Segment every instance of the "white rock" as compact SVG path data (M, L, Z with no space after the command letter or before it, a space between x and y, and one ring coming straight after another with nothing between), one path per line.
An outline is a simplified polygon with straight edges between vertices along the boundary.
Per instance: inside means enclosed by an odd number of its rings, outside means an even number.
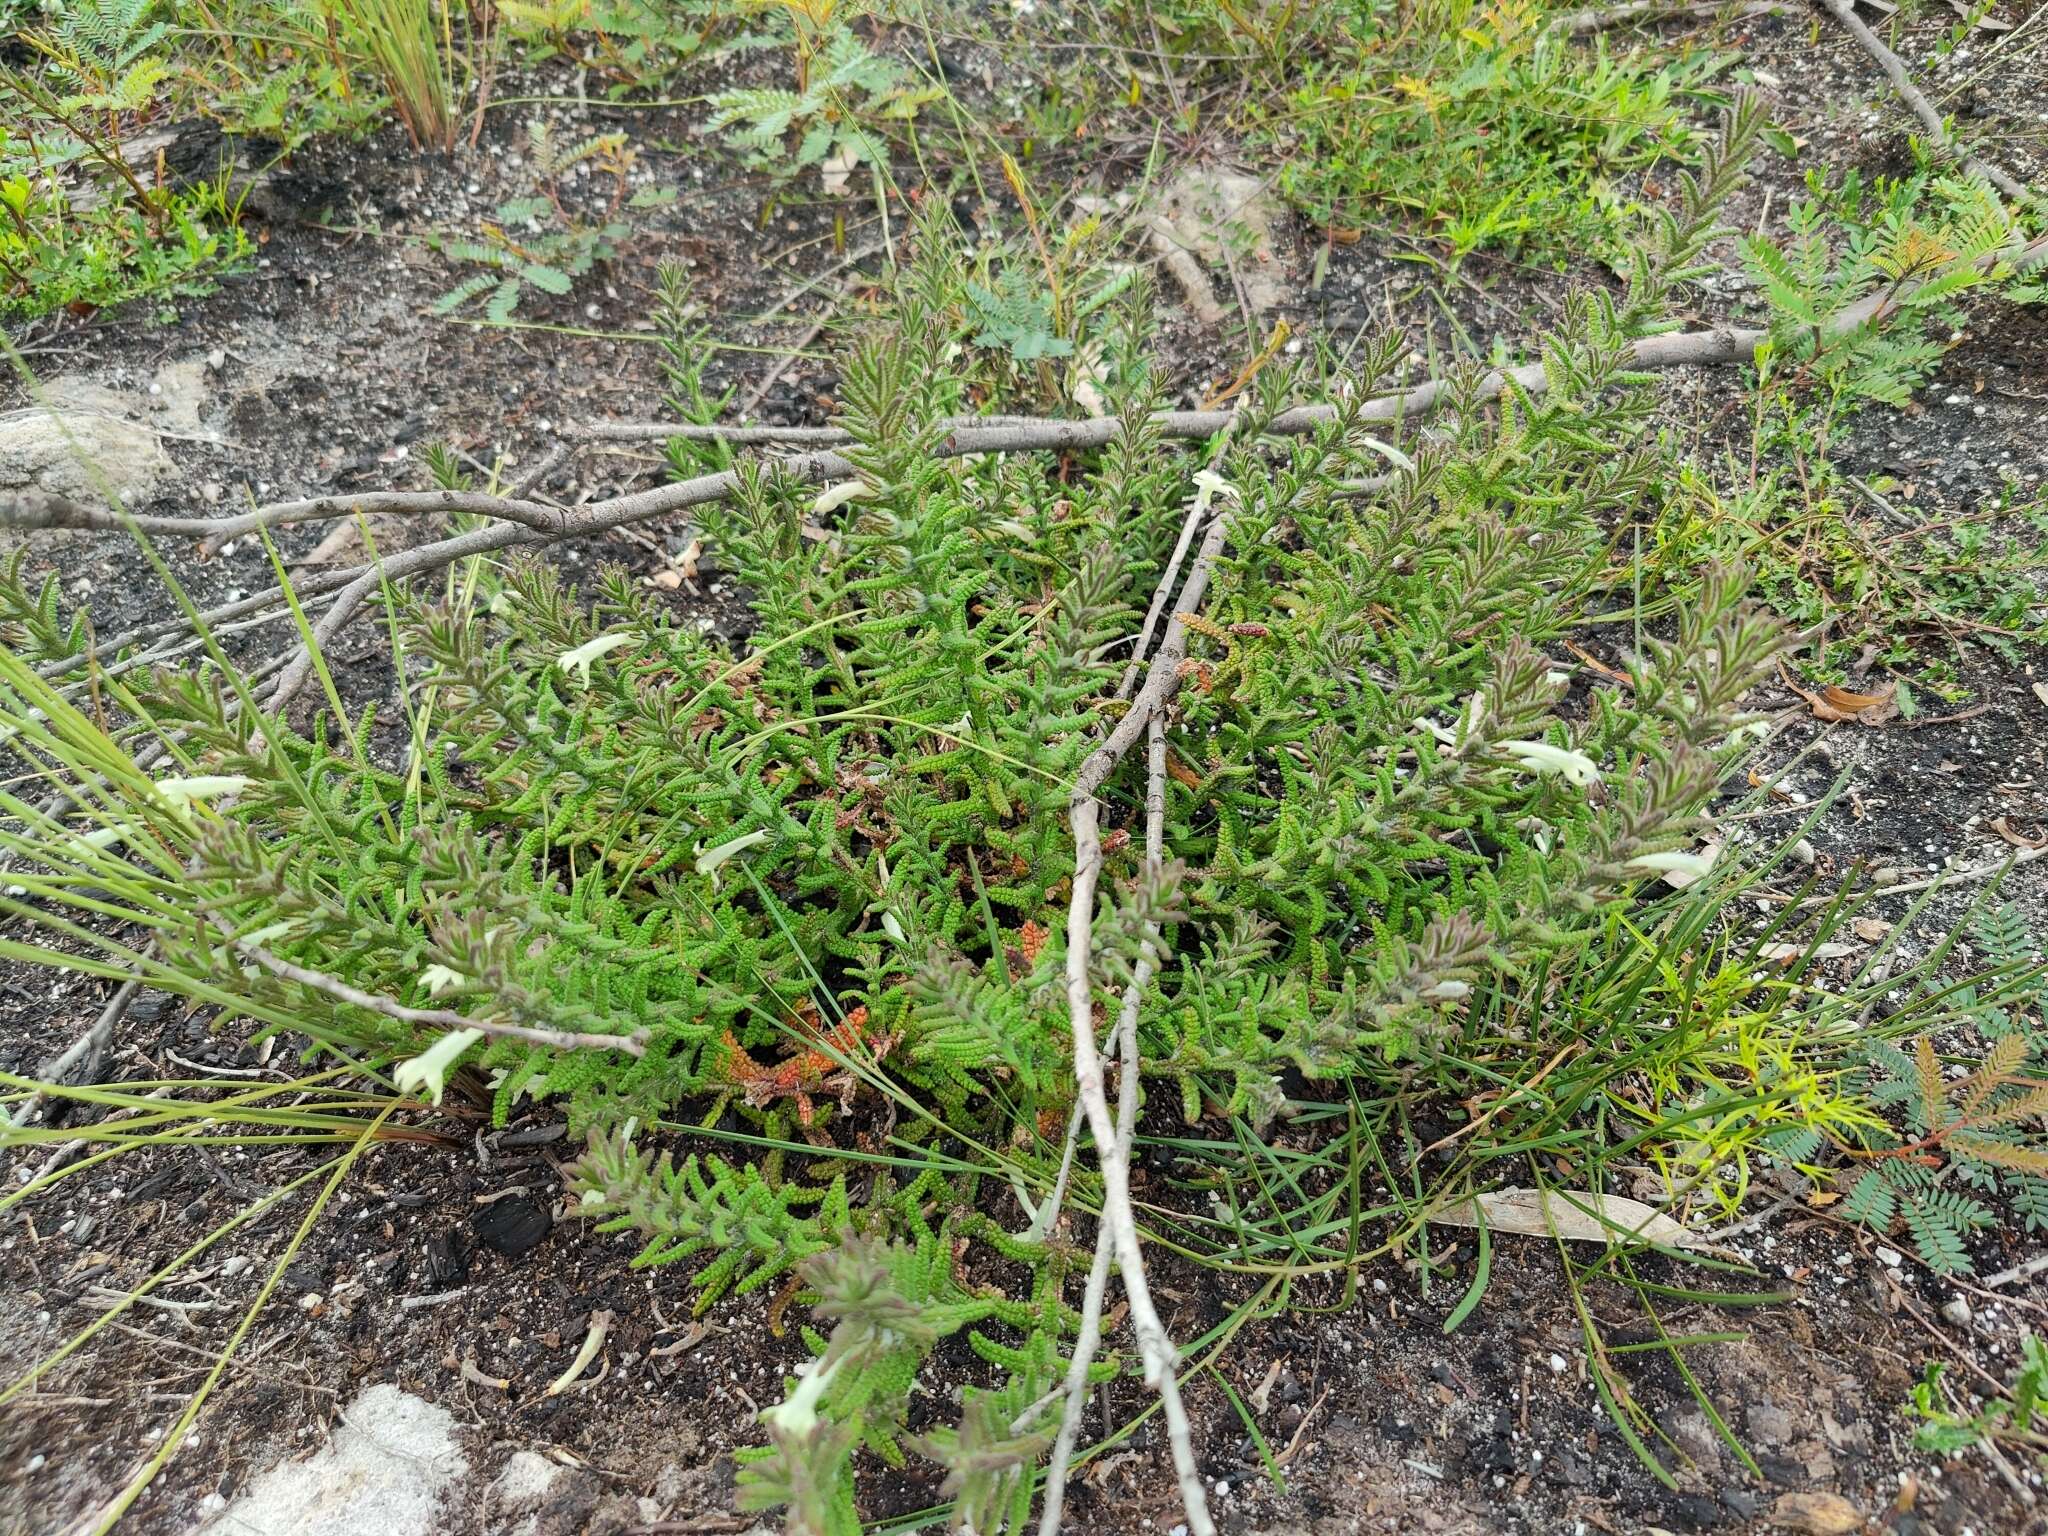
M144 501L174 468L152 429L129 417L131 402L119 393L79 381L56 380L43 390L48 402L0 414L0 502L12 499L12 492L31 502L39 497L63 498L98 507L106 506L103 482L126 502Z
M537 1452L521 1450L509 1458L492 1484L492 1506L510 1514L522 1514L539 1507L567 1469Z
M347 1407L327 1442L306 1460L283 1460L256 1478L225 1512L201 1528L201 1536L244 1536L251 1531L296 1536L438 1536L446 1527L439 1517L442 1503L468 1477L468 1462L455 1436L456 1422L451 1413L386 1383L366 1388Z

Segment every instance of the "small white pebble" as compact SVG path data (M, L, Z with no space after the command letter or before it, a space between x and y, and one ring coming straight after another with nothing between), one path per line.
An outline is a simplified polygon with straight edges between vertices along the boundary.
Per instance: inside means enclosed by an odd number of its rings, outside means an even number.
M1561 1354L1553 1353L1548 1358L1548 1366L1553 1374L1563 1374L1567 1368L1567 1361Z

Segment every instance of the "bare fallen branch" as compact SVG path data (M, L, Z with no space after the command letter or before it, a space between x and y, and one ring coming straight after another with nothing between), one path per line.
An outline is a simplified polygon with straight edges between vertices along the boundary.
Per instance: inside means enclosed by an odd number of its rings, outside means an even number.
M842 444L852 439L844 429L814 426L750 425L644 422L594 422L578 424L572 429L580 436L598 442L637 442L678 440L695 441L716 441L736 446L779 444L802 445Z
M666 515L730 495L740 482L736 471L723 471L596 503L567 514L557 531L518 526L484 529L405 552L361 571L315 630L315 644L327 645L383 581L396 581L472 555L520 545L542 546L566 537L583 536ZM940 458L1000 452L1064 452L1104 447L1122 434L1122 421L1107 417L1082 421L1020 418L1005 426L956 428L934 450ZM1749 361L1769 335L1767 329L1723 327L1640 338L1633 344L1629 367L1640 371ZM1365 402L1351 413L1358 422L1396 420L1433 413L1449 397L1450 384L1432 379L1410 390ZM1162 437L1200 440L1222 430L1233 418L1234 408L1162 412L1152 418ZM848 478L858 471L838 453L820 452L779 461L779 472L802 483ZM1546 390L1548 375L1542 362L1485 374L1473 392L1480 401L1496 398L1511 385L1533 396ZM1913 285L1904 285L1846 308L1833 319L1823 336L1848 334L1898 303ZM1265 431L1283 435L1310 432L1336 419L1336 405L1300 405L1268 419ZM312 673L312 651L302 646L285 670L269 703L280 709L304 687ZM1987 255L1980 265L2038 260L2048 249L2048 236ZM442 493L387 493L386 500L403 506L408 495L430 498ZM1129 723L1142 730L1142 715Z
M1047 1472L1039 1531L1041 1536L1056 1536L1061 1522L1066 1479L1085 1406L1087 1377L1101 1340L1101 1320L1110 1263L1119 1237L1108 1218L1106 1202L1083 1301L1080 1326L1061 1392L1066 1400ZM1112 1048L1121 1059L1114 1159L1128 1175L1134 1141L1140 1069L1136 1022L1153 968L1149 955L1140 955L1121 1003ZM1148 720L1148 765L1145 854L1147 873L1156 876L1162 867L1166 764L1163 711ZM1176 1448L1176 1464L1185 1503L1188 1485ZM1167 1412L1170 1431L1179 1408L1177 1397ZM1072 1153L1079 1121L1071 1127L1067 1155ZM1089 1108L1085 1096L1076 1101L1077 1116ZM1199 1476L1195 1477L1195 1493L1201 1493ZM1160 585L1171 585L1171 572ZM1062 1179L1068 1166L1063 1157Z
M512 498L446 490L427 492L388 492L320 497L272 504L247 513L223 517L185 517L133 514L114 508L87 506L64 498L12 499L0 505L0 526L124 531L132 528L145 534L200 537L205 553L214 553L227 541L259 529L373 513L422 515L473 512L545 531L558 529L567 515L562 510Z
M41 1081L48 1086L37 1091L14 1113L10 1123L15 1129L27 1126L40 1116L42 1106L49 1098L49 1088L59 1085L74 1066L84 1063L80 1080L90 1082L111 1041L113 1032L140 994L142 982L131 977L118 987L88 1030L41 1072Z
M1143 732L1154 734L1153 764L1161 781L1156 793L1148 783L1147 806L1148 864L1152 859L1155 828L1163 830L1164 772L1163 712L1180 685L1180 664L1188 650L1185 616L1199 613L1213 569L1227 541L1232 519L1227 511L1212 519L1133 705L1077 773L1068 811L1076 861L1067 921L1066 985L1077 1092L1096 1144L1103 1187L1101 1222L1120 1272L1148 1383L1158 1392L1191 1536L1210 1536L1214 1530L1177 1387L1179 1355L1152 1302L1129 1189L1129 1157L1107 1103L1102 1060L1095 1041L1090 967L1095 894L1104 865L1096 795ZM1122 1072L1124 1089L1134 1091L1140 1068L1135 1038L1135 1018L1148 969L1142 957L1123 1005L1131 1020ZM1088 1367L1078 1348L1068 1385ZM1054 1500L1054 1480L1048 1479L1047 1502ZM1045 1536L1057 1527L1040 1522Z
M1824 10L1828 11L1881 67L1901 100L1906 104L1935 145L1957 155L1966 172L1986 181L2010 198L2025 202L2034 199L2032 190L1998 166L1960 151L1942 118L1913 81L1903 61L1855 13L1853 0L1818 0Z
M2048 1270L2048 1253L2032 1258L1988 1277L1981 1283L1985 1289L1995 1290L2018 1281L2031 1278L2035 1275Z
M1701 0L1697 3L1672 4L1670 0L1629 0L1629 3L1565 13L1556 19L1555 25L1570 34L1580 34L1633 24L1651 25L1667 21L1720 17L1741 18L1772 14L1797 14L1798 7L1776 0Z
M498 526L460 534L339 572L321 573L298 588L301 594L338 592L335 604L315 631L317 643L328 644L384 581L396 582L467 557L517 547L540 548L567 538L591 536L730 496L739 476L727 470L567 509L472 492L389 492L278 503L232 519L168 519L211 540L230 536L229 527L249 528L377 511L406 515L463 511L500 519ZM1079 451L1105 446L1122 432L1118 419L1067 420L1012 417L993 425L960 426L938 444L940 458L985 453ZM1728 326L1645 337L1634 342L1627 367L1637 371L1747 363L1768 335L1767 330ZM1429 414L1446 402L1451 386L1431 379L1407 390L1366 401L1352 413L1361 422L1411 419ZM1227 425L1233 411L1222 409L1161 412L1154 421L1162 437L1181 440L1207 438ZM804 484L850 477L855 466L829 450L779 460L778 472ZM1823 340L1845 335L1896 307L1914 285L1905 284L1844 309L1823 332ZM1542 363L1488 372L1472 392L1479 401L1496 398L1511 385L1533 396L1547 387ZM1300 405L1268 419L1264 431L1278 436L1312 431L1336 418L1336 406ZM270 702L277 709L295 697L312 675L311 653L302 645L287 664ZM1978 265L2033 265L2048 255L2048 234L1989 253ZM208 621L247 614L284 601L279 587L203 615ZM186 628L182 619L137 630L97 647L102 652ZM0 526L11 516L33 516L34 507L0 505ZM660 437L678 432L674 424L646 424L642 431ZM128 526L116 516L107 526ZM13 526L54 526L31 521Z
M107 638L96 638L85 652L38 667L38 676L51 679L88 666L96 656L116 654L131 647L192 630L191 622L182 614L174 618L152 622ZM279 606L283 600L282 588L274 587L203 612L198 616L202 624L209 627ZM294 583L294 590L303 603L312 598L325 596L348 584L360 571L360 567L349 570L321 573Z
M1176 581L1183 560L1210 507L1215 493L1213 481L1206 485L1198 484L1195 495L1161 579L1156 587L1126 670L1115 695L1119 700L1127 697L1145 660L1157 622ZM1220 467L1240 416L1234 409L1229 422L1223 430L1207 467L1211 476Z
M772 444L835 446L853 442L853 434L843 428L765 424L732 425L719 423L595 422L577 424L570 429L575 435L595 441L659 441L671 439L722 442L733 446ZM1040 426L1054 418L998 414L945 417L938 424L950 430Z

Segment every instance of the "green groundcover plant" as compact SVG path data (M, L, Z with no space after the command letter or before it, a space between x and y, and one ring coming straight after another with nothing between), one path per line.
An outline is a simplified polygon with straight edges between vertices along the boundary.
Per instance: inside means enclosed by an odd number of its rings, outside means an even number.
M1359 419L1399 356L1380 345L1349 375L1275 365L1253 379L1232 431L1201 459L1162 440L1141 283L1102 329L1101 386L1123 433L1099 452L945 458L946 421L977 398L973 310L948 233L928 223L889 316L844 357L840 400L853 475L821 494L759 464L702 516L705 544L745 590L754 629L729 645L618 571L586 598L547 564L468 562L433 591L388 592L394 700L351 713L322 665L327 708L298 723L267 710L215 640L201 666L107 668L45 588L5 583L0 719L27 773L0 796L5 913L40 939L0 941L0 955L145 982L215 1009L219 1025L295 1034L439 1104L452 1078L476 1084L499 1121L528 1101L561 1107L584 1148L570 1178L581 1212L644 1243L641 1264L695 1260L701 1300L781 1282L815 1301L814 1362L771 1412L742 1496L805 1531L854 1532L854 1453L938 1461L955 1520L987 1533L1025 1519L1075 1328L1068 1226L1040 1220L1075 1092L1063 983L1071 778L1126 703L1131 642L1191 507L1231 519L1167 736L1164 870L1140 859L1144 765L1129 763L1102 791L1111 835L1094 947L1105 1019L1142 960L1158 972L1137 1018L1151 1133L1208 1212L1156 1215L1157 1234L1193 1260L1261 1278L1253 1307L1279 1305L1310 1275L1355 1276L1369 1220L1406 1244L1433 1206L1528 1169L1600 1183L1628 1157L1662 1167L1682 1195L1791 1121L1842 1148L1876 1123L1843 1100L1862 992L1756 980L1760 949L1714 938L1719 895L1641 903L1667 877L1707 873L1695 837L1747 734L1742 699L1789 642L1729 569L1700 577L1661 639L1645 632L1611 678L1566 663L1566 642L1628 615L1608 545L1664 468L1627 350L1690 271L1758 125L1745 108L1673 213L1648 228L1626 293L1576 297L1542 351L1547 388L1484 401L1477 372L1458 377L1437 431L1397 447ZM982 1367L942 1426L909 1433L910 1386L933 1347L958 1333ZM658 1131L731 1113L755 1152L677 1152ZM1265 431L1276 411L1313 387L1339 409L1306 436ZM1425 1158L1418 1125L1467 1102L1454 1154ZM1624 1434L1641 1413L1602 1382ZM1889 1026L1942 1010L1938 991Z

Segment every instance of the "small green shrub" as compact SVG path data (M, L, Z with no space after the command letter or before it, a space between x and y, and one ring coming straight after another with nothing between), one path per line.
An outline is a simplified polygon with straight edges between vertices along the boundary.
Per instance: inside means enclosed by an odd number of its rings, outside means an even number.
M428 243L455 262L480 269L435 300L434 312L448 315L480 303L485 318L497 324L509 320L529 291L563 297L600 262L612 260L632 229L620 216L622 209L656 207L674 201L674 189L646 187L628 193L635 154L624 133L597 135L572 144L561 144L542 120L532 120L528 132L533 191L499 205L496 222L484 225L477 240L434 234ZM595 211L574 202L564 182L569 172L586 163L609 182L609 191Z
M1971 935L2000 985L1964 988L1950 1000L1961 1025L1984 1042L1979 1053L1944 1063L1929 1032L1912 1039L1910 1052L1880 1037L1868 1044L1867 1091L1872 1102L1899 1115L1898 1129L1883 1125L1848 1148L1849 1164L1838 1177L1843 1215L1879 1230L1904 1229L1929 1268L1942 1275L1968 1272L1973 1266L1964 1240L1971 1232L2018 1226L2031 1233L2048 1225L2048 1076L2042 1071L2048 1040L2041 1032L2042 966L2039 950L2017 910L2008 904L1976 918Z
M2020 1362L2008 1387L1973 1412L1959 1412L1945 1386L1946 1367L1939 1362L1929 1364L1906 1409L1908 1417L1918 1421L1914 1436L1915 1445L1926 1451L1951 1454L1993 1443L2008 1444L2038 1458L2048 1451L2048 1437L2040 1423L2048 1406L2048 1343L2029 1330L2020 1339Z
M2022 233L2010 213L1978 183L1921 178L1867 183L1853 171L1836 183L1809 177L1809 196L1788 208L1783 237L1753 232L1742 243L1772 333L1758 353L1747 448L1715 483L1694 469L1673 477L1644 535L1645 562L1675 585L1702 560L1739 560L1754 573L1757 595L1801 628L1819 632L1819 672L1830 681L1866 652L1893 670L1900 709L1912 712L1916 686L1953 698L1966 693L1972 647L1992 648L2009 661L2048 632L2039 581L2048 564L2048 505L2009 484L1990 505L1953 515L1933 516L1909 487L1885 477L1855 478L1838 465L1838 446L1850 416L1870 403L1903 407L1964 332L1963 297L2029 302L2034 286L2001 257Z
M723 21L738 11L715 0L507 0L500 9L515 36L523 43L530 64L565 56L612 79L606 93L615 100L659 86L714 45Z
M747 87L713 93L708 127L724 133L755 165L785 183L816 166L826 192L844 192L864 166L866 177L887 177L890 135L944 95L942 88L920 82L903 63L869 48L849 27L830 0L797 4L784 0L783 9L795 23L795 89Z
M0 799L17 890L0 910L90 946L89 966L138 973L252 1022L402 1065L397 1080L433 1090L464 1066L487 1076L500 1118L524 1098L563 1101L589 1145L575 1178L593 1216L642 1236L647 1263L706 1254L705 1295L790 1272L829 1299L839 1251L869 1297L895 1296L970 1335L1005 1384L927 1446L978 1504L1005 1509L1029 1482L1010 1474L1048 1426L1000 1416L1044 1397L1067 1332L1059 1242L1012 1239L975 1203L978 1188L1044 1189L1072 1103L1060 893L1072 870L1065 787L1118 702L1124 648L1182 522L1195 459L1157 437L1159 386L1143 347L1149 297L1134 283L1100 334L1102 387L1125 433L1088 456L938 457L945 426L975 392L972 303L952 244L928 228L890 318L843 360L841 400L857 482L822 497L750 464L733 499L703 509L705 540L749 596L757 629L736 654L615 573L589 609L544 565L470 566L438 598L394 593L404 760L380 761L375 714L299 729L256 708L233 672L159 670L104 678L104 703L175 743L176 772L152 775L33 668L75 660L64 620L25 585L9 605L23 650L0 653L0 710L35 769L78 803L66 825L14 794ZM1543 354L1550 387L1483 412L1464 377L1438 440L1382 495L1355 494L1385 450L1355 417L1398 354L1375 347L1328 425L1297 439L1261 431L1303 382L1282 363L1256 375L1217 475L1234 534L1201 615L1170 743L1165 873L1141 879L1135 851L1114 838L1096 946L1111 981L1150 952L1160 973L1138 1020L1147 1075L1194 1127L1218 1115L1254 1130L1295 1109L1301 1083L1386 1084L1443 1072L1488 1028L1472 999L1592 951L1642 883L1679 864L1723 772L1743 696L1784 642L1784 630L1717 577L1667 643L1646 644L1624 688L1579 698L1548 653L1604 600L1595 548L1656 472L1640 428L1652 402L1622 371L1630 331L1708 231L1706 191L1688 223L1664 225L1628 304L1582 297ZM774 1449L750 1486L843 1523L850 1445L898 1454L904 1388L924 1344L906 1335L889 1360L837 1344L769 1420ZM757 1167L637 1150L640 1129L734 1110L785 1151ZM879 1101L894 1120L904 1177L845 1182L831 1155ZM1006 1285L966 1285L950 1262L962 1238L1015 1267ZM1135 813L1130 769L1105 789L1113 822ZM96 935L110 919L152 946Z
M987 1531L1023 1520L1074 1334L1066 1229L1040 1220L1075 1095L1064 985L1071 780L1125 702L1128 647L1196 497L1230 517L1166 734L1163 869L1139 858L1147 774L1129 762L1101 790L1110 837L1092 958L1107 1013L1143 964L1155 977L1136 1012L1142 1087L1179 1111L1179 1135L1154 1133L1167 1201L1146 1215L1189 1261L1264 1276L1237 1322L1324 1274L1352 1284L1367 1253L1409 1249L1439 1206L1522 1176L1594 1193L1647 1161L1679 1204L1753 1157L1887 1150L1877 1114L1845 1084L1858 1013L1879 995L1760 971L1772 934L1728 935L1736 884L1706 878L1697 836L1747 737L1743 698L1790 642L1732 568L1710 568L1616 667L1587 673L1564 660L1625 615L1635 575L1600 555L1672 467L1629 352L1692 271L1760 122L1748 106L1634 248L1626 292L1575 296L1543 349L1540 393L1460 371L1430 435L1389 444L1361 412L1393 375L1397 345L1366 346L1353 373L1277 357L1249 378L1228 440L1178 448L1162 437L1143 283L1119 292L1087 338L1119 436L1092 452L947 456L948 420L998 393L1013 366L949 234L929 216L889 308L840 361L848 479L821 494L765 463L740 465L735 495L699 509L707 548L745 593L754 629L729 646L617 571L586 598L543 563L468 560L435 589L387 592L396 700L352 715L325 672L326 708L305 722L269 713L217 647L202 667L104 667L44 585L0 582L0 722L35 789L0 787L1 913L64 949L0 940L0 957L148 981L249 1032L298 1034L434 1101L459 1077L505 1120L525 1099L561 1105L584 1147L569 1176L581 1213L640 1242L639 1264L695 1262L700 1301L779 1282L824 1324L743 1477L749 1507L786 1506L796 1530L851 1536L854 1451L940 1465L957 1513ZM908 1435L909 1391L938 1339L957 1333L987 1369L951 1424ZM661 319L678 404L704 413L686 290L669 274ZM2014 1138L1975 1134L2024 1087L1998 1082L1942 1135L1981 1160ZM1888 1036L1954 1023L1962 1005L1927 996L1885 1019ZM1266 430L1313 382L1334 408L1306 435ZM751 1160L654 1143L691 1127L753 1148ZM1622 1247L1566 1273L1631 1276ZM1625 1436L1642 1417L1597 1382ZM1080 1172L1069 1209L1100 1198ZM1697 892L1650 896L1676 874Z
M2012 271L1992 260L2016 232L2013 216L1986 185L1971 179L1931 180L1923 176L1869 183L1851 170L1836 188L1809 172L1809 197L1789 206L1784 241L1753 233L1742 242L1746 260L1770 311L1775 343L1757 364L1767 382L1776 368L1795 368L1834 400L1858 396L1902 406L1939 360L1958 319L1957 297L1972 290L2006 283ZM1835 322L1851 307L1873 297L1884 301L1881 314L1844 332ZM1820 438L1824 457L1828 422L1822 420Z

